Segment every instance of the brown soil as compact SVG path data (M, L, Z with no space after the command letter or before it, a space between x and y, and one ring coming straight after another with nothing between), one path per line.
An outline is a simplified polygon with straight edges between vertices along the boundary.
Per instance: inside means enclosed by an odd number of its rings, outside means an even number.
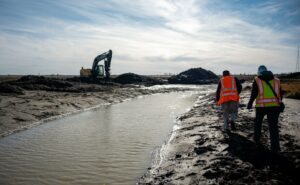
M285 91L285 97L296 99L300 99L300 80L283 80L281 84L282 90Z

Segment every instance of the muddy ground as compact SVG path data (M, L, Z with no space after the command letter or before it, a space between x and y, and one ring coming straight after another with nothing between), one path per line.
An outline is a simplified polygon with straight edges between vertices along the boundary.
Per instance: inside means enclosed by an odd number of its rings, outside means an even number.
M222 118L222 112L215 105L212 95L199 100L193 109L180 118L180 128L174 132L170 141L162 148L165 148L161 162L158 166L152 166L140 180L139 184L299 184L300 154L300 147L296 144L296 140L287 132L288 128L285 123L288 118L285 113L281 118L281 139L282 151L279 156L272 156L268 150L269 144L267 126L263 127L263 140L264 146L257 146L252 142L254 111L249 113L245 106L247 102L251 87L242 93L240 112L237 122L237 131L229 133L221 132ZM77 77L68 80L27 77L15 79L1 84L0 101L0 136L4 137L8 135L65 115L71 114L102 105L120 102L137 96L158 93L165 93L173 91L189 90L191 89L145 89L135 85L125 85L113 83L108 84L98 83L91 81L80 82ZM153 80L141 79L141 82L153 83ZM299 116L299 111L294 115L289 114L289 116ZM135 75L129 74L125 77L135 77Z
M139 180L139 184L180 184L184 185L189 184L246 184L300 184L300 148L295 140L293 136L289 135L287 131L286 119L288 119L285 114L281 115L280 120L280 140L282 151L277 155L271 154L269 148L269 137L267 123L265 122L263 128L262 145L257 145L252 141L253 132L254 110L248 111L246 107L250 91L242 92L241 103L239 117L237 120L237 131L226 132L222 132L221 127L223 122L222 115L220 108L215 105L213 96L204 97L198 101L194 108L179 118L180 122L179 127L172 135L169 142L164 145L160 163L155 165L148 169L146 174Z
M121 102L127 99L134 98L138 96L159 93L165 93L173 91L177 91L190 90L188 89L177 88L163 89L145 89L141 86L129 84L119 84L112 82L105 83L103 82L96 82L87 78L82 82L77 77L67 78L52 78L41 76L25 76L8 80L2 79L3 83L0 83L0 138L16 132L23 130L50 120L56 119L66 115L80 112L84 110L108 104ZM141 76L142 83L149 83L149 79L143 79ZM127 80L131 80L126 74L125 76Z

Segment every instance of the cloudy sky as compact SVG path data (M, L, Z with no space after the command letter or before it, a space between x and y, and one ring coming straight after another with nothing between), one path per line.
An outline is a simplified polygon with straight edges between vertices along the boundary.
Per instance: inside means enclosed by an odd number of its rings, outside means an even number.
M201 67L219 74L226 68L233 73L256 73L258 65L264 64L275 73L295 71L297 56L297 46L300 42L300 0L294 0L203 0L60 0L0 0L0 74L79 74L80 67L90 68L95 57L109 49L113 49L112 66L112 74L119 74L127 72L132 72L140 74L153 74L176 73L195 67Z

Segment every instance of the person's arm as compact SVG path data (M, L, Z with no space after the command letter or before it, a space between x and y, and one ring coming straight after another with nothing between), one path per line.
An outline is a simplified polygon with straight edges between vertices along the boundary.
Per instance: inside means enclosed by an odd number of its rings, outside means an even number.
M242 90L242 86L239 80L235 77L236 84L238 92L238 94L240 94Z
M252 89L251 94L247 107L247 109L251 109L254 101L258 95L258 87L256 81L254 81L252 85Z
M218 102L220 98L221 85L221 81L220 83L219 81L216 93L216 102Z
M281 101L283 98L283 94L284 96L285 91L282 90L281 85L280 88L280 95Z

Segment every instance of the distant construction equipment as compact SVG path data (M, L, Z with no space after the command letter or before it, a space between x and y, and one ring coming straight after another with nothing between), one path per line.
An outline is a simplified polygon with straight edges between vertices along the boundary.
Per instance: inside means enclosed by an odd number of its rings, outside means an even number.
M110 77L110 68L112 56L112 50L110 50L106 52L99 55L95 58L91 69L85 69L82 67L80 71L80 77L97 78L105 78L107 81ZM98 65L98 63L102 60L104 60L104 66L102 65Z

